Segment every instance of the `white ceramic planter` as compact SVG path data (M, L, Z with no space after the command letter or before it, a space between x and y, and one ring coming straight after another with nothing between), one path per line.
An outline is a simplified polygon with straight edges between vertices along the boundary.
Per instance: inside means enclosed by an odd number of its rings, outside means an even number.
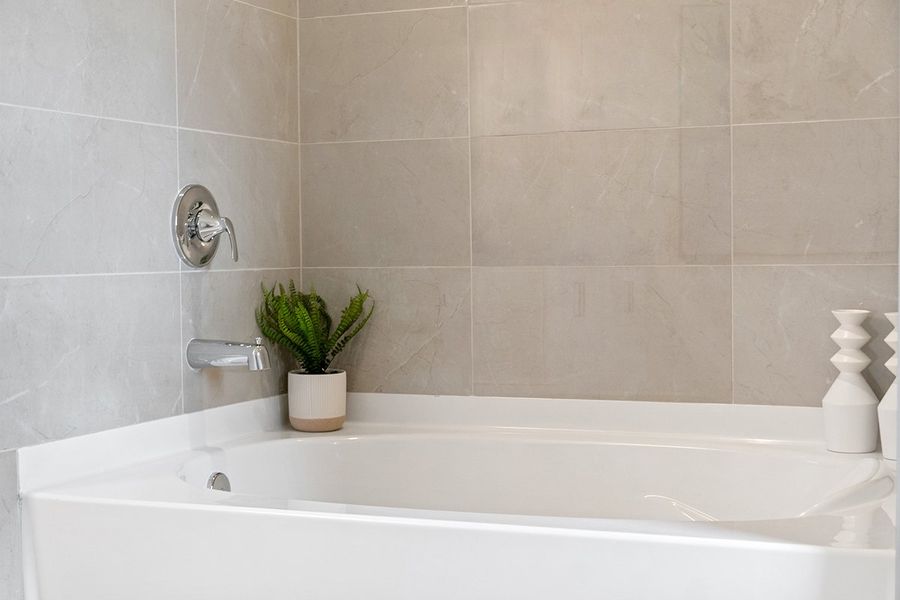
M346 416L346 371L336 370L323 374L307 374L300 371L289 371L288 378L289 416L292 427L300 431L311 432L336 431L343 426Z

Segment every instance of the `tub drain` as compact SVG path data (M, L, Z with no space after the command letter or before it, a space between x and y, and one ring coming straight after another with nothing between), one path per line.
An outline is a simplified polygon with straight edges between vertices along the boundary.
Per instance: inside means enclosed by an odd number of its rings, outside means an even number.
M215 472L208 477L207 488L213 490L229 492L231 491L231 485L227 476L221 472Z

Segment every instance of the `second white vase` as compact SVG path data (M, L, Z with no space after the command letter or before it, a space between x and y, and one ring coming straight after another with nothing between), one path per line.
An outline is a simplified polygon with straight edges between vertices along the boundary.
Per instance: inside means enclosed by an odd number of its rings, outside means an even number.
M896 326L898 313L894 312L885 315L894 327L885 339L886 343L894 352L884 365L896 377L883 397L878 407L879 424L881 436L882 453L885 459L896 460L897 454L897 407L898 407L896 374L898 361L897 356L898 335Z
M870 311L855 309L831 311L841 324L830 338L841 348L831 359L839 374L823 398L826 448L831 451L846 453L866 453L875 451L878 441L878 418L877 413L878 399L862 375L862 371L872 362L862 350L871 337L862 326Z

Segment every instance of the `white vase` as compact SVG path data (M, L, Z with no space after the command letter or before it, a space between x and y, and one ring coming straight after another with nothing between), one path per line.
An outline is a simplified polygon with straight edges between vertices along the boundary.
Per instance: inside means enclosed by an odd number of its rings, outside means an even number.
M883 397L878 407L879 426L881 434L882 453L885 458L891 460L896 460L897 452L897 384L896 380L897 366L897 345L898 337L896 325L898 313L885 313L888 319L894 327L885 339L886 343L894 352L884 365L896 377Z
M870 313L866 310L848 309L832 311L841 325L830 337L841 349L830 359L840 373L823 398L826 446L829 451L848 453L865 453L875 451L878 440L878 421L877 410L878 400L861 373L872 362L861 349L872 338L861 325Z
M289 416L292 427L300 431L311 432L321 432L338 430L343 426L346 415L346 372L342 370L334 370L324 374L308 374L301 371L290 371L288 375Z

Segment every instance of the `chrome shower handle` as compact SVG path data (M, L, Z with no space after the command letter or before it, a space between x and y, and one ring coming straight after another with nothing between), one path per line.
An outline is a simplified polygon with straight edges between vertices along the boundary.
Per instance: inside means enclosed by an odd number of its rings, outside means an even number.
M238 262L238 249L234 227L230 219L224 216L220 217L214 214L207 207L199 211L194 218L193 222L189 226L199 237L204 242L210 242L217 237L224 233L227 234L232 252L232 261Z
M176 199L172 217L173 237L176 249L182 261L193 268L202 268L209 264L217 250L220 236L224 233L229 239L232 261L237 262L239 256L236 235L233 223L229 218L220 215L216 202L208 189L201 185L191 184L183 188Z

